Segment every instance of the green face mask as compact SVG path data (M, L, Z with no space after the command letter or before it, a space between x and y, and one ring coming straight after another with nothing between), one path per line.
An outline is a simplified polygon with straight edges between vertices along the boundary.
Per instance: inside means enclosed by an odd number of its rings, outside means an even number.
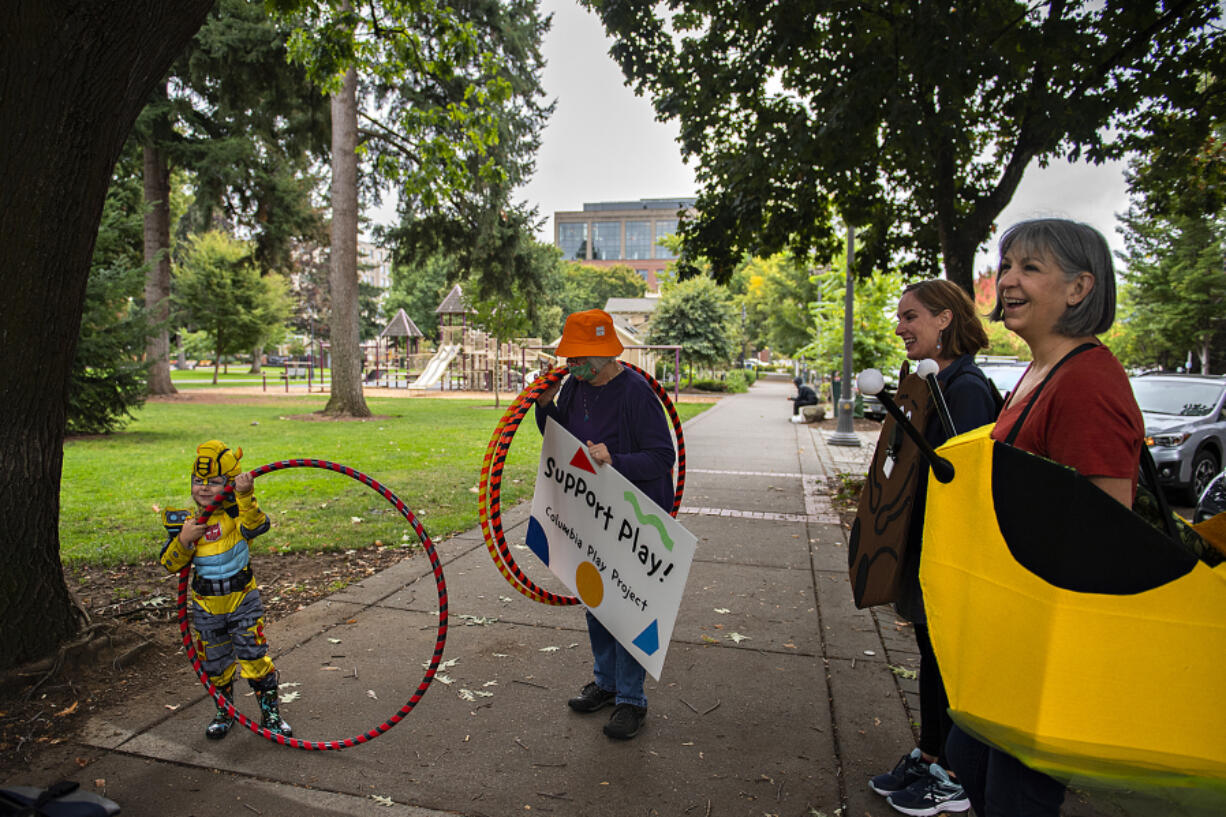
M596 367L589 361L582 362L584 363L569 366L570 373L579 379L585 381L591 381L596 375Z

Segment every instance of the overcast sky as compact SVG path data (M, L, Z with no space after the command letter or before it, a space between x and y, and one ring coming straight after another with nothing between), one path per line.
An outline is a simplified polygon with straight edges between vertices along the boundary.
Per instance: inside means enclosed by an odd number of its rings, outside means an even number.
M549 97L557 100L556 111L545 130L533 180L515 195L537 207L545 219L538 237L552 242L552 215L557 210L581 210L584 202L691 196L696 193L693 171L681 161L675 124L656 122L651 104L625 87L622 73L608 53L610 42L597 18L573 0L541 0L542 13L553 13L553 24L544 41L545 69L542 82ZM1062 216L1088 222L1103 232L1114 249L1123 249L1114 214L1126 209L1127 199L1120 165L1098 167L1055 162L1046 169L1030 166L1010 206L999 216L998 225L1004 227L1020 219L1038 216ZM985 247L982 264L995 263Z

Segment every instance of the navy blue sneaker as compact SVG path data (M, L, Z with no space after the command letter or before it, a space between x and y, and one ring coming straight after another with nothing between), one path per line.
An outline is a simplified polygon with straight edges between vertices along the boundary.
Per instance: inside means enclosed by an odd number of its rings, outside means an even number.
M907 788L889 795L887 801L895 810L913 817L930 817L947 812L966 812L972 807L962 786L950 778L946 771L937 763L932 763L929 767L926 775L912 784Z
M909 754L902 757L892 771L878 775L870 780L869 785L872 790L881 795L886 796L898 791L902 791L915 782L928 776L929 764L923 760L921 750L917 747Z

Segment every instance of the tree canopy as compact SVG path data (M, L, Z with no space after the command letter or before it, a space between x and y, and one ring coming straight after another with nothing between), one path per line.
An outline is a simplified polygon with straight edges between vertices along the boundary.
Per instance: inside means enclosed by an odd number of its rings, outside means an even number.
M223 233L214 231L191 237L181 264L176 267L174 302L183 315L184 323L206 333L213 342L214 383L222 356L248 351L262 342L273 328L284 323L290 312L287 283L278 275L262 276L252 257L251 248Z
M331 272L332 311L331 335L335 360L333 388L325 413L369 416L360 387L359 313L356 302L356 234L360 198L376 201L389 183L397 190L401 224L392 239L401 261L424 259L441 250L459 259L476 298L542 292L530 240L534 211L510 201L510 191L530 173L538 135L550 108L542 105L540 39L548 23L538 16L536 0L480 0L452 6L432 0L376 0L357 4L344 0L269 0L296 27L289 43L290 53L332 97L333 141ZM526 299L531 312L537 299Z
M1123 3L999 0L942 6L881 0L851 4L829 0L780 0L774 4L669 0L667 17L650 4L620 0L582 0L598 13L615 42L611 52L636 90L650 95L661 118L678 120L683 154L694 161L700 186L696 218L682 224L684 275L705 255L718 279L725 281L745 255L766 257L783 248L824 261L837 254L836 215L860 228L857 272L896 267L911 275L933 276L943 265L945 276L971 293L975 249L989 238L1029 164L1061 157L1099 162L1123 149L1116 135L1142 126L1155 109L1194 110L1204 97L1194 70L1221 48L1215 23L1221 12L1216 0Z
M694 277L671 286L662 296L651 322L647 340L647 344L680 345L682 357L690 364L690 376L692 380L694 364L710 366L728 361L734 353L732 328L733 312L729 296L726 290L709 277Z
M904 286L899 274L877 272L856 283L854 294L854 340L851 369L853 373L876 367L888 376L896 373L904 357L903 347L894 332L896 326L895 311ZM846 276L845 256L833 266L821 269L813 276L817 297L809 306L811 315L812 343L797 352L797 356L813 360L818 372L841 374L843 367L844 300Z

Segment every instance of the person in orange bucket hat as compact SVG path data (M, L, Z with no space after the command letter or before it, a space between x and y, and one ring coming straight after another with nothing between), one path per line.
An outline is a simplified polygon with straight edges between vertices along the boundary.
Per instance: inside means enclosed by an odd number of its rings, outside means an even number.
M537 400L535 416L542 434L549 416L588 446L588 456L597 467L613 467L664 509L672 508L674 493L672 471L676 456L669 423L655 393L642 375L621 365L616 358L625 349L616 334L612 319L604 310L593 309L569 315L556 353L566 358L571 376L547 389ZM633 738L646 722L647 704L644 688L646 671L589 611L586 616L594 663L593 679L567 704L573 712L591 714L613 704L614 711L602 730L608 737L623 740Z

